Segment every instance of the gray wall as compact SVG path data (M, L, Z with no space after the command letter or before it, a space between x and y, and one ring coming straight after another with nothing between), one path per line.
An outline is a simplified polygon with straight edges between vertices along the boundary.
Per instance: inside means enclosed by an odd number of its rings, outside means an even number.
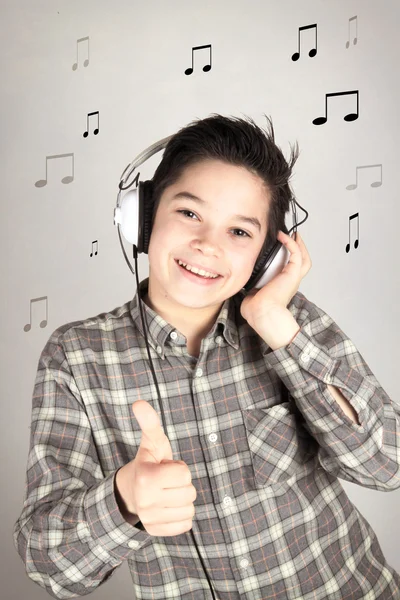
M314 265L299 289L312 301L322 307L352 339L391 399L399 404L399 279L398 223L399 41L400 4L398 0L372 1L350 0L250 0L202 1L122 0L42 0L1 1L1 228L1 399L1 561L2 599L34 600L49 596L27 577L12 542L12 527L22 508L29 437L32 391L39 355L52 331L59 325L113 309L134 296L137 282L124 261L113 219L119 177L126 165L141 151L196 118L203 118L214 112L229 115L249 115L265 127L264 112L272 116L278 142L287 157L290 142L299 141L301 152L292 183L297 199L311 215L301 231ZM400 572L400 490L386 495L342 481L349 496L375 529L388 562ZM119 600L131 600L133 591L126 563L111 580L91 595L106 600L114 593ZM356 95L343 95L329 100L327 123L317 126L312 121L325 113L325 94L359 90L359 119L346 123L343 116L356 110ZM297 49L299 27L318 23L318 53L310 59L316 30L303 31L300 60L291 60ZM210 54L204 49L195 52L194 72L188 77L192 47L212 44L212 69L202 72ZM46 178L46 157L73 153L75 179L66 185L61 180L71 174L72 157L48 159L47 186L37 187L35 183ZM163 152L150 159L140 171L140 179L151 178ZM92 116L86 138L87 113L99 111L101 131L94 136L95 121ZM139 259L139 280L148 276L148 259L144 254ZM354 249L357 227L356 212L359 216L359 246ZM89 257L96 239L98 254ZM346 252L351 223L351 250ZM346 187L356 182L358 172L358 188L350 190ZM26 330L32 305L32 326ZM47 296L48 317L44 300L30 301ZM89 44L89 65L84 66Z

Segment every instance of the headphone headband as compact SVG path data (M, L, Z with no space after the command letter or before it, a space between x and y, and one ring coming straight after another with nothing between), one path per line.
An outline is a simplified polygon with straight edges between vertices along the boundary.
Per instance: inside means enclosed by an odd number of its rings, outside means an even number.
M156 142L136 156L131 163L129 163L123 172L120 178L119 188L121 190L127 189L131 186L122 187L130 176L135 168L139 166L149 158L158 152L166 147L169 141L174 135L170 135ZM132 167L125 179L124 178L125 172L131 167Z

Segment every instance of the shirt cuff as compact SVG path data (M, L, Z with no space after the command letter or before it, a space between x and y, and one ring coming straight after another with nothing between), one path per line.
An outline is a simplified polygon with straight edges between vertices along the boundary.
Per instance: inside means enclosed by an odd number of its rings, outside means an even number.
M109 475L96 486L90 489L85 497L84 504L84 509L88 526L92 537L105 549L111 554L119 559L123 560L127 559L149 542L152 536L147 531L138 528L140 522L134 526L127 522L121 514L116 499L114 491L114 481L118 468L117 471Z
M293 397L305 402L307 394L316 387L316 379L322 392L327 391L321 382L337 387L358 413L360 423L365 423L370 409L369 404L371 399L375 392L374 386L356 370L348 365L345 359L336 359L331 357L326 350L318 346L302 328L288 345L273 351L267 346L263 350L263 357L266 362L277 374ZM345 414L330 393L322 393L318 397L325 402L325 406L322 410L327 415L333 410L347 425L351 419L341 417ZM321 417L321 407L310 407L309 402L306 407L310 418L314 408L316 419Z

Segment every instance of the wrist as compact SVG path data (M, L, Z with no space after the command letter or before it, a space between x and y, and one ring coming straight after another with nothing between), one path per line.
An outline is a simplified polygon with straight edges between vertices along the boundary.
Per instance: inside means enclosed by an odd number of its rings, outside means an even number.
M257 328L257 332L268 345L274 351L287 345L292 342L301 328L288 309L279 308L268 313L264 319L261 327Z
M118 470L114 479L114 493L115 497L121 516L128 522L132 525L134 525L140 521L140 519L137 514L128 510L127 505L124 499L123 493L124 485L123 486L125 472L123 471L123 467L118 469Z

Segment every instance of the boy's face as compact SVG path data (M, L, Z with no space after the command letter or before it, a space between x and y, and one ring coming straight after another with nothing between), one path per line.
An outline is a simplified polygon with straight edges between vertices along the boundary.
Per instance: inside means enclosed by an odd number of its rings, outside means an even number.
M170 315L192 318L198 314L201 318L219 310L224 301L238 292L249 279L267 233L267 214L269 203L269 195L264 188L261 180L242 167L229 165L217 160L208 160L187 168L179 180L165 190L160 200L151 234L149 246L149 298L154 308L166 317ZM196 280L188 279L176 259L192 265L197 265L222 275L208 285L203 285ZM189 192L205 202L199 203L186 197L175 198L177 193ZM242 215L259 220L260 228L251 223L242 221L234 215ZM191 212L178 212L184 210Z

